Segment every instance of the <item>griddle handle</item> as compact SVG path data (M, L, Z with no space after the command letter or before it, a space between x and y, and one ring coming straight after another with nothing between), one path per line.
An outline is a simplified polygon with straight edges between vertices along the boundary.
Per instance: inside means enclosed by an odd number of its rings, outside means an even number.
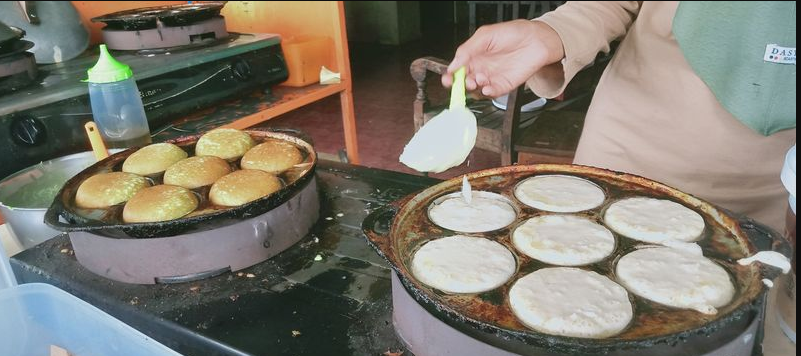
M59 191L59 195L57 195L53 203L49 209L45 213L43 222L47 225L57 230L65 232L69 231L73 226L69 224L64 223L60 221L61 212L62 212L64 208L61 202L61 191Z
M101 227L104 225L99 222L88 222L78 225L71 224L62 222L60 218L65 210L64 203L60 200L64 191L59 191L59 192L51 206L46 210L44 217L43 222L51 228L64 232L91 230L96 227Z
M367 240L384 258L393 263L392 258L390 233L392 223L399 209L398 205L392 204L388 204L380 207L369 214L362 222L362 230Z
M44 223L54 229L64 232L68 232L80 230L89 230L87 229L77 228L76 225L65 223L60 220L62 208L59 206L57 209L54 205L45 212ZM91 223L82 224L82 227L92 227L98 225Z

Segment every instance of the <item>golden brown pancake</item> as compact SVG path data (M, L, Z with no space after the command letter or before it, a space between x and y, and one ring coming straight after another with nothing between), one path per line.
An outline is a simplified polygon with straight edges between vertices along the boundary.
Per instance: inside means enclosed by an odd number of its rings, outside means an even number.
M216 156L226 160L232 160L243 156L255 143L248 133L239 130L227 128L220 128L208 132L202 136L198 141L195 148L195 154L198 156Z
M209 193L209 197L212 203L221 206L239 206L258 199L273 193L281 189L282 185L281 181L275 176L269 173L259 170L253 170L245 169L230 173L216 181L212 186Z
M190 213L197 208L199 202L195 194L185 188L172 185L158 185L141 190L128 201L123 210L123 220L128 223L156 222L172 220L180 218Z
M102 173L91 177L82 182L76 193L75 201L77 206L84 208L103 208L126 202L140 190L147 187L149 184L148 180L138 175L132 173L118 172Z
M181 160L186 158L188 154L178 146L170 143L158 143L146 146L138 150L127 157L123 164L122 171L145 176L164 172L168 167Z
M194 156L180 161L169 167L166 171L163 178L164 184L175 185L190 189L210 185L220 178L231 172L231 168L228 162L221 158L214 156Z
M252 148L242 157L241 166L244 169L258 169L269 173L278 174L303 161L301 153L295 146L290 143L278 140L268 140Z

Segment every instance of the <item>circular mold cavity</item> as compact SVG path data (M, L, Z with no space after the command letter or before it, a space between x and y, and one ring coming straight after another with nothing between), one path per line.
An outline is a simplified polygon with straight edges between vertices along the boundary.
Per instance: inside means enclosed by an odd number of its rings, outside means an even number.
M582 338L604 338L616 335L628 327L633 317L634 311L626 289L616 283L607 277L591 271L568 267L553 267L540 269L517 280L510 289L509 301L512 312L523 324L532 329L546 334Z
M616 245L615 237L607 228L587 218L573 215L555 214L551 215L542 215L531 218L515 228L512 233L512 243L517 250L530 257L549 264L561 266L579 266L598 262L606 258L614 252Z
M484 191L473 191L471 202L467 203L460 192L447 194L436 199L428 208L428 217L437 226L453 231L465 233L478 233L494 231L508 226L516 220L518 214L512 202L507 198L500 194Z
M517 184L514 189L514 195L520 202L530 207L544 211L566 213L573 213L592 209L601 205L606 198L604 191L600 186L586 179L565 175L541 175L528 178Z
M681 204L668 200L643 197L633 197L616 201L607 207L603 215L606 226L618 233L629 238L643 242L660 244L671 241L686 242L694 242L701 238L705 228L705 223L703 217L693 210Z
M459 235L455 235L428 241L414 253L411 263L411 269L413 274L419 281L428 286L449 293L479 293L494 289L506 283L516 272L517 262L512 252L502 244L485 238Z

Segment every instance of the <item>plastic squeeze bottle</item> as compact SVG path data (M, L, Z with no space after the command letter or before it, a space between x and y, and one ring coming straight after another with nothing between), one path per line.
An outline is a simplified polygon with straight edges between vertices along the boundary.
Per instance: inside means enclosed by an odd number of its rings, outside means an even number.
M104 140L109 148L123 148L143 146L151 144L150 131L142 102L131 68L113 58L104 44L100 44L100 57L95 65L88 70L89 93L93 117Z

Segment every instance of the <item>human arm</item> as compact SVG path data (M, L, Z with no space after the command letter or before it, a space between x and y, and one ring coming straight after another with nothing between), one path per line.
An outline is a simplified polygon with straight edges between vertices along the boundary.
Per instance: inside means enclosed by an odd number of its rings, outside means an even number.
M507 93L527 81L530 87L540 96L551 97L559 95L575 74L592 62L599 52L608 52L610 42L625 35L639 11L639 2L620 1L616 2L569 2L556 10L533 21L519 20L481 27L468 41L459 47L447 73L442 76L443 85L450 86L453 72L462 65L467 68L467 90L479 89L483 95L494 97Z

